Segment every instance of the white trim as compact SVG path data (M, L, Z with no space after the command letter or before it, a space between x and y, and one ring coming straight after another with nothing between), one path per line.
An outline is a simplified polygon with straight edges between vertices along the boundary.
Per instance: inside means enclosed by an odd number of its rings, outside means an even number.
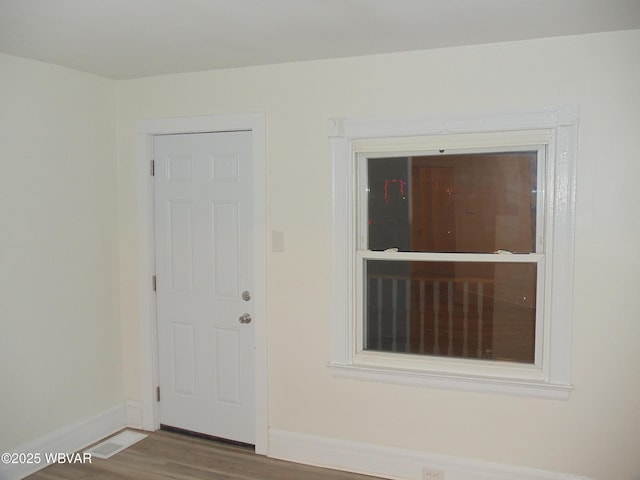
M575 105L564 105L537 111L525 111L502 114L484 114L423 117L354 118L350 119L338 118L329 120L328 136L332 138L350 137L355 138L416 137L427 135L442 135L505 131L533 130L577 125L579 121L579 108Z
M131 400L127 400L125 406L126 404L126 410L127 426L133 428L138 429L142 429L142 408L140 402L135 401Z
M396 372L394 383L429 385L433 387L567 399L571 390L571 344L573 317L573 274L575 205L578 111L577 106L564 106L553 109L490 115L463 115L452 117L416 118L331 119L328 126L333 176L332 203L332 302L330 366L336 376L388 382ZM438 148L496 147L503 143L509 146L547 145L547 178L554 182L545 182L545 215L550 220L544 229L545 261L541 264L545 276L544 307L542 347L536 339L536 364L540 374L536 376L527 375L495 379L497 367L487 368L484 374L469 375L435 367L418 371L382 363L377 365L358 361L356 347L357 286L355 281L357 248L356 157L363 152L409 151ZM430 254L364 252L366 258L427 258ZM533 261L534 255L507 255L494 257L498 261ZM485 387L478 387L484 379ZM423 374L421 381L415 379Z
M142 397L140 402L142 414L142 428L153 431L159 428L158 404L155 400L155 387L158 383L158 362L155 303L151 289L151 277L155 271L154 264L153 185L149 171L152 154L152 135L165 134L252 130L253 154L254 276L255 349L255 387L256 453L265 454L268 450L268 401L266 287L266 119L264 114L256 113L209 116L156 119L140 121L136 124L137 199L138 203L137 218L138 231L137 236L138 295L140 326L141 376Z
M270 429L270 457L311 465L399 480L421 480L424 467L443 472L445 479L468 480L594 480L585 477L512 465L494 463L471 459L382 446L366 443L335 439L280 430Z
M422 261L461 262L478 262L501 263L517 263L540 264L544 259L544 255L536 253L516 254L476 253L406 252L360 250L356 252L359 262L363 259L378 260Z
M522 378L511 378L489 377L485 375L474 375L466 372L462 373L447 374L446 370L442 372L425 371L395 368L382 368L378 366L358 365L339 365L335 364L330 366L333 374L336 378L345 378L393 384L483 393L499 394L557 400L567 400L572 389L570 385L548 383L535 379L528 380L524 374Z
M94 416L56 430L37 439L14 449L9 453L27 453L40 454L40 464L0 464L0 479L21 479L39 470L48 466L45 460L45 454L66 453L74 453L126 427L126 406L122 404Z

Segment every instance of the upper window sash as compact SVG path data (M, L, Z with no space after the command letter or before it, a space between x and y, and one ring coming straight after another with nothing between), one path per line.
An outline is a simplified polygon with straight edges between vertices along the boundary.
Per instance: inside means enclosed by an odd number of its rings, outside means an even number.
M355 151L358 146L363 149L366 145L370 151L372 146L362 140L354 141L354 149L356 176L356 196L357 250L369 250L368 228L369 216L368 212L369 200L369 183L367 163L369 159L381 158L444 157L456 155L491 153L501 154L505 153L536 152L536 211L534 244L536 253L544 253L545 237L545 196L547 152L550 147L549 143L553 138L553 131L535 131L529 139L519 131L516 142L513 135L506 135L505 146L499 146L499 137L490 134L490 143L480 135L465 135L466 141L475 141L482 145L497 144L491 147L470 148L467 144L464 149L459 146L459 141L441 140L439 144L444 146L455 144L456 148L432 150L404 150L400 148L413 148L421 144L426 145L437 144L423 139L412 139L408 144L404 143L407 139L384 139L389 141L393 140L394 149L386 151L383 144L379 143L379 138L373 141L382 151L373 151L361 152ZM532 140L544 141L545 143L531 144ZM410 179L408 189L412 188Z

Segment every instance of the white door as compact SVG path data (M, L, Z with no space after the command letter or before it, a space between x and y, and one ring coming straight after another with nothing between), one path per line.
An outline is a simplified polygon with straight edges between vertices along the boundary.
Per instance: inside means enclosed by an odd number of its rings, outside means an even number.
M155 210L158 342L159 346L160 424L251 444L255 443L253 363L254 334L251 297L253 264L252 247L252 169L251 132L221 132L154 136L155 178Z

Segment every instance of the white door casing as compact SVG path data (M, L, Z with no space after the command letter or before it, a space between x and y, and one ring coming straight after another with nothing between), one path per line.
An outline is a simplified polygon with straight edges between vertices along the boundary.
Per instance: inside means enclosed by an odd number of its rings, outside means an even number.
M160 427L160 405L156 400L156 387L159 383L159 366L155 293L151 289L151 279L155 272L154 205L154 177L150 176L150 163L153 158L153 140L155 135L212 132L250 131L252 150L251 160L253 177L252 182L253 266L253 290L251 299L253 315L254 343L253 347L254 377L254 425L256 453L264 454L268 452L268 385L266 303L266 210L265 206L266 190L266 134L264 114L227 114L222 115L157 119L138 121L136 125L136 136L137 246L136 250L137 282L137 299L140 324L140 402L132 400L128 402L131 409L139 411L137 415L138 421L130 422L131 426L153 431ZM133 411L129 419L137 417Z
M251 293L253 289L252 274L252 248L251 131L162 135L154 136L156 261L157 289L156 295L161 396L160 409L161 424L251 444L255 443L253 395L253 334Z

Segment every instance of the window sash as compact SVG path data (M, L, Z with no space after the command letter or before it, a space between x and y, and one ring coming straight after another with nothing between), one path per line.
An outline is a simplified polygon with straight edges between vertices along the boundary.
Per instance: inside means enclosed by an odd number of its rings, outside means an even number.
M493 374L511 376L518 372L529 378L542 378L543 361L549 341L549 315L545 313L545 299L550 281L546 279L545 255L536 253L524 254L470 254L415 252L399 252L358 250L355 259L355 314L354 337L355 343L354 364L379 364L391 366L410 365L414 368L431 371L452 368L459 373L465 374L482 372L486 374L489 367ZM466 263L522 263L535 264L537 271L536 286L534 363L530 364L523 364L515 362L477 359L450 358L442 356L408 354L404 353L371 351L364 348L366 307L366 279L365 264L367 260L379 260L416 262L420 261Z
M512 375L516 371L528 378L541 378L546 346L550 340L544 337L549 334L549 316L545 312L545 293L550 280L545 273L545 240L546 174L553 171L547 169L548 147L546 143L532 143L532 137L521 136L515 141L502 135L488 138L482 136L471 138L456 137L452 145L451 137L447 137L447 154L484 153L537 151L535 253L517 254L501 253L460 253L385 251L368 250L368 204L369 198L368 159L440 155L439 150L418 148L425 139L381 139L379 143L370 139L354 142L355 192L355 232L356 237L355 274L355 318L353 364L386 364L395 365L408 363L422 370L458 368L463 375L479 370L486 374L488 367L496 375ZM480 263L535 263L537 268L536 289L534 363L524 365L513 362L492 360L451 358L429 355L418 355L402 353L376 352L364 349L366 305L365 260L384 260L450 262L459 263L469 262ZM540 132L540 140L548 140L548 132ZM443 138L427 138L427 142L442 142ZM469 147L469 141L478 142L478 147Z
M537 151L536 206L535 247L536 254L544 252L547 237L545 231L545 220L547 197L550 193L546 191L547 173L552 173L552 169L547 169L548 143L527 143L523 141L517 142L503 138L504 146L492 137L492 143L496 142L494 146L473 148L456 146L447 150L448 155L483 153L513 153L531 151ZM391 143L396 148L392 150L370 151L364 152L355 150L354 157L356 176L356 248L360 250L368 250L368 196L369 190L367 161L371 158L435 156L440 155L439 150L428 149L424 150L401 150L408 147L403 143L398 145ZM481 145L489 142L476 139ZM372 146L367 143L360 142L361 147L365 145ZM415 148L414 143L408 143ZM373 144L379 147L384 145ZM372 142L369 138L366 142ZM538 133L542 138L542 133Z

